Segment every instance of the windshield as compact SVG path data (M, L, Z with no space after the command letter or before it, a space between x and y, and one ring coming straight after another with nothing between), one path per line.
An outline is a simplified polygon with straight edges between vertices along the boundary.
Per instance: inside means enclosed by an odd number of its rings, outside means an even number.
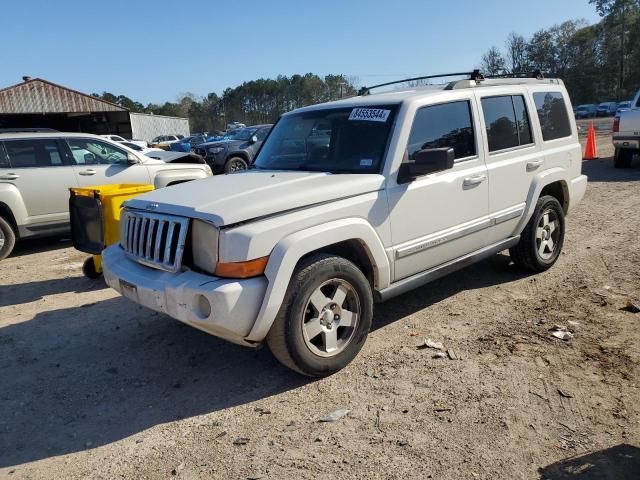
M254 162L257 169L322 171L340 173L374 173L378 172L383 160L388 140L396 113L397 105L385 105L383 106L368 106L364 108L347 108L314 110L284 116L273 129Z
M238 131L228 134L227 137L232 140L239 140L246 141L250 139L255 133L257 129L253 128L243 128Z

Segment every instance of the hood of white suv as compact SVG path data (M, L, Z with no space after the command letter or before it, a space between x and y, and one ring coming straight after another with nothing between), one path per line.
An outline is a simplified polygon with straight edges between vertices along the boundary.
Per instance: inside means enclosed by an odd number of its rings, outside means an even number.
M245 221L315 204L332 201L380 190L384 183L384 176L376 174L335 174L311 172L253 171L222 175L157 190L126 202L127 207L207 220L219 227Z

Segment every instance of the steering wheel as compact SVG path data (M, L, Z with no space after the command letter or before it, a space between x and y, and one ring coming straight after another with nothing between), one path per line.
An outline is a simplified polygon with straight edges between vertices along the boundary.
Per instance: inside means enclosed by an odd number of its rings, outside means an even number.
M105 161L108 163L121 163L121 159L119 155L115 153L109 153L105 159Z

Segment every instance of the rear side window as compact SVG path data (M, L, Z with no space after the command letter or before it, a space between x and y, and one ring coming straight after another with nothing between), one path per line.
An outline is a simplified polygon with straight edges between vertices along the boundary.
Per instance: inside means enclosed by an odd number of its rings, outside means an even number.
M5 151L4 146L1 142L0 145L0 168L6 168L10 167L8 157Z
M548 141L571 136L571 128L565 102L563 96L560 92L538 92L533 94L534 101L535 103L544 141Z
M531 144L532 140L529 118L523 96L515 95L517 96L507 96L489 97L481 99L487 134L489 151L493 152L510 148Z
M413 160L416 152L425 149L444 148L448 147L454 149L456 159L474 156L476 155L476 147L475 136L472 124L470 105L468 101L459 101L449 103L424 107L417 111L411 132L407 148L409 160Z
M12 168L23 168L46 167L63 166L62 155L59 148L58 143L55 139L35 139L33 140L15 140L5 142L5 147L9 162Z
M112 164L127 164L127 153L124 151L110 144L94 139L87 139L69 138L67 142L72 152L76 164L81 165Z

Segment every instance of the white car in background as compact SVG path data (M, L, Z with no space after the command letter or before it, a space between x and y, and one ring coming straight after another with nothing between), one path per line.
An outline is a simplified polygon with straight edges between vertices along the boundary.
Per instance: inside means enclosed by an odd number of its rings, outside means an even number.
M106 135L99 135L102 137L118 143L131 143L139 146L142 148L148 148L148 144L146 141L140 140L128 140L118 135L115 135L110 134Z
M152 184L156 189L189 181L207 178L213 175L210 168L199 156L186 162L183 158L167 159L155 159L128 148L124 145L93 134L56 132L17 132L13 133L0 133L0 260L10 254L17 240L30 237L67 233L69 229L69 187L91 187L96 185L133 183L140 184Z
M169 150L170 144L178 142L185 137L182 135L162 135L154 138L150 143L150 145L155 147L164 149L165 150Z
M124 142L119 142L120 144L140 153L146 155L149 153L156 152L164 152L164 150L158 148L148 147L143 147L131 141L126 141Z

